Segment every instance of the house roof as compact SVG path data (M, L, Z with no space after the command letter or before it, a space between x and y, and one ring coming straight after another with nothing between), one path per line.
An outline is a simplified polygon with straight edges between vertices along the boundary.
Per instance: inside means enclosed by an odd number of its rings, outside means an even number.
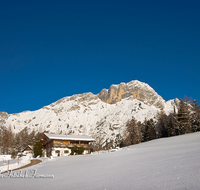
M21 151L24 152L27 148L31 148L29 149L33 150L33 146L29 145L28 145Z
M29 145L28 146L29 148L33 150L33 146Z
M58 134L44 133L45 136L50 139L54 139L65 140L70 140L85 141L94 141L96 140L91 137L87 135L62 135Z

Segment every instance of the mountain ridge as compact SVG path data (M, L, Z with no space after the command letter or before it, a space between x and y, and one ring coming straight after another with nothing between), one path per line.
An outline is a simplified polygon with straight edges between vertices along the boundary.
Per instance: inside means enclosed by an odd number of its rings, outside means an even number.
M12 130L16 133L25 128L26 126L29 131L35 130L40 132L47 131L52 133L75 134L82 134L89 135L95 138L96 135L101 133L105 139L109 138L113 141L117 141L118 136L124 129L127 121L134 117L137 120L143 122L145 119L156 118L157 113L162 110L168 114L177 108L178 99L166 101L159 95L147 84L135 80L128 83L121 83L118 85L111 85L109 89L102 89L99 94L95 95L91 92L64 97L53 103L35 111L27 111L15 114L10 114L3 118L1 123L6 127L11 126Z

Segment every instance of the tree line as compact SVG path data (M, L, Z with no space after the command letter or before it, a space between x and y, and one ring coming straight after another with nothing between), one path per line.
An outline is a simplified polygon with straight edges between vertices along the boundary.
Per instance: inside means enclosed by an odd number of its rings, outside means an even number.
M159 138L168 137L185 134L200 131L200 108L196 100L192 101L191 99L186 98L184 99L185 100L181 99L180 100L177 113L174 108L174 112L168 115L166 115L162 110L161 112L157 114L157 116L155 120L152 119L146 120L142 123L135 120L135 118L134 118L130 120L126 123L126 127L122 136L120 144L121 147L140 143Z
M34 146L35 142L40 140L43 134L44 133L36 132L34 129L30 134L28 131L27 127L15 134L12 131L10 126L7 128L3 126L1 126L0 129L0 154L14 154L12 155L19 153L29 145Z

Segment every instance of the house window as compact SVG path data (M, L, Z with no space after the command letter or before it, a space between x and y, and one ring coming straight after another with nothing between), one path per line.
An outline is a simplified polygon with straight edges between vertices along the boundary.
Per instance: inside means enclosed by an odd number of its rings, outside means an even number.
M63 144L63 141L60 141L60 144Z
M55 153L60 153L60 150L56 150Z
M64 154L68 154L69 152L69 150L64 150Z

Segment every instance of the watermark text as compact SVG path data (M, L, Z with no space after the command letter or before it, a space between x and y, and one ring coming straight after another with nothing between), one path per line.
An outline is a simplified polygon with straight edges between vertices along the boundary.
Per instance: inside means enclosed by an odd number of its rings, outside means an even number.
M5 178L30 178L30 179L33 178L31 179L42 178L54 178L54 175L45 174L41 174L37 173L37 169L33 169L35 170L27 170L13 171L11 170L6 173L1 174L1 170L0 173L0 179Z

